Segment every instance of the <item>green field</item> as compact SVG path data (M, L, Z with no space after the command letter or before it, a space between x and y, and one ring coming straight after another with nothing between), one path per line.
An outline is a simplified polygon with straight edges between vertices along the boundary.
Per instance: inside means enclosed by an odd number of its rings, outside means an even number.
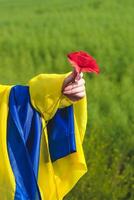
M67 196L64 200L134 200L134 1L132 0L73 0L12 0L0 0L0 76L1 84L24 84L34 76L40 73L64 73L73 70L67 61L66 54L72 51L85 50L95 57L100 65L101 71L100 75L85 74L88 102L88 123L87 130L83 146L88 166L88 173L80 180L76 186Z

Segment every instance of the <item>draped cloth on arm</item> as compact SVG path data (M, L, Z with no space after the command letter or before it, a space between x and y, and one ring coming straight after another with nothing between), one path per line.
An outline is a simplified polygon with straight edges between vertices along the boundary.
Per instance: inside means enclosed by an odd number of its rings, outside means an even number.
M64 79L68 76L70 72L65 74L42 74L30 80L29 84L30 90L31 100L33 105L37 110L41 112L43 116L42 121L45 128L45 122L51 119L55 114L57 109L61 107L68 106L71 104L73 105L74 115L75 136L76 140L76 152L73 153L67 156L57 160L52 163L49 157L49 162L46 163L47 156L49 156L48 137L47 133L47 129L43 129L45 130L42 137L41 146L41 151L39 172L39 176L38 181L43 198L49 200L62 200L65 195L69 192L78 181L87 171L87 167L84 154L82 145L86 129L87 119L87 100L86 96L80 100L76 102L71 101L63 95L61 101L58 100L61 95L61 90Z
M82 145L86 129L87 119L87 101L86 96L80 100L76 102L70 101L68 98L61 94L61 89L64 79L68 76L70 72L65 74L41 74L33 78L28 82L27 86L29 89L29 95L31 103L34 109L36 109L32 111L37 115L35 111L40 112L42 125L43 126L42 131L40 145L40 152L37 184L38 184L40 195L42 200L62 200L64 196L68 193L82 176L87 172L87 168ZM11 127L8 125L8 115L11 108L9 104L11 100L14 100L13 103L16 104L14 97L12 97L13 90L13 86L4 85L0 85L0 117L1 115L0 124L0 178L0 194L3 199L8 200L19 200L19 195L15 197L16 186L15 177L9 158L8 139L8 131L10 132ZM50 148L49 143L50 141L48 127L49 129L49 124L54 117L57 112L60 108L69 107L71 104L73 107L74 127L75 131L76 151L63 157L59 159L52 160L50 156ZM21 154L21 149L15 149L15 153L20 151ZM25 87L24 89L25 93L27 90ZM58 133L58 134L62 134L62 131ZM21 109L20 111L20 117L21 115ZM14 90L18 88L17 86ZM37 116L38 120L40 118ZM16 163L11 163L14 165ZM12 137L9 139L12 140ZM19 109L19 105L17 108Z

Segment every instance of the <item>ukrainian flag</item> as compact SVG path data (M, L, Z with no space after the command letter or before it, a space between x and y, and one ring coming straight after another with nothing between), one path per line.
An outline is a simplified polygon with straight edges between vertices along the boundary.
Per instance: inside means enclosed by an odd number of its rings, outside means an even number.
M61 94L61 88L64 80L71 72L64 74L41 74L31 79L26 86L20 85L0 85L0 200L62 200L65 195L70 191L77 182L87 171L87 167L82 146L87 122L87 102L85 97L76 102L72 102L68 98Z

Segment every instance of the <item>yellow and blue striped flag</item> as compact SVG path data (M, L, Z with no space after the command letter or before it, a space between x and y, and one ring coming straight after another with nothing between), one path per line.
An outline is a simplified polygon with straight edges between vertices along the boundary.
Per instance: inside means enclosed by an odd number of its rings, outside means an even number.
M87 170L87 168L83 151L82 144L86 128L87 118L87 106L86 97L74 103L64 96L63 95L61 101L57 101L61 95L61 88L64 80L68 73L60 75L54 74L41 74L30 80L26 86L18 85L9 86L7 85L0 85L0 147L0 199L9 200L62 200L64 196L68 193L79 179Z

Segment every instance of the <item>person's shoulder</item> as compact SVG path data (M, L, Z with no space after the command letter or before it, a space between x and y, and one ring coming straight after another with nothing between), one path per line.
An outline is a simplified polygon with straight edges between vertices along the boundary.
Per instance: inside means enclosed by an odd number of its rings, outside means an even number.
M8 85L0 84L0 93L6 91L4 90L8 90L12 88L12 85Z
M0 85L0 89L4 89L12 87L11 85L1 84Z

